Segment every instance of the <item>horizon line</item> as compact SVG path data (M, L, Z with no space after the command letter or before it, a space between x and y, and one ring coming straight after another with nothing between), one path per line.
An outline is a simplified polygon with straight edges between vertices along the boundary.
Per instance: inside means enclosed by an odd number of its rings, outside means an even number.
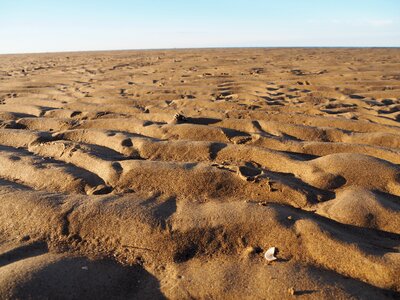
M388 49L386 48L393 49L400 48L400 46L212 46L208 47L176 47L154 48L137 48L115 49L101 49L79 50L46 51L24 52L16 52L0 53L0 55L20 55L43 54L53 54L72 53L105 52L113 52L136 51L157 51L180 50L196 50L229 49L297 49L336 49L336 48L343 49L349 48L354 49Z

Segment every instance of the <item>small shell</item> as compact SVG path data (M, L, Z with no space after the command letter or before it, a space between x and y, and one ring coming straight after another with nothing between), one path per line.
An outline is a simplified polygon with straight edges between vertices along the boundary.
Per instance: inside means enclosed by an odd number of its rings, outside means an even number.
M180 113L176 113L173 118L170 122L170 124L179 124L187 122L187 118L182 114Z
M274 247L269 248L267 251L266 251L264 255L265 259L269 262L276 260L277 258L274 256L276 248Z

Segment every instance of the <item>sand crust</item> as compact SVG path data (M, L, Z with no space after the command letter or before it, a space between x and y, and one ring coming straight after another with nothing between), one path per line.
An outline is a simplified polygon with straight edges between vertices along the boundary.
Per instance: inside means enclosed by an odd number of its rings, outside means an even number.
M208 49L200 50L99 52L0 56L0 297L6 299L80 298L193 299L388 299L400 297L400 49ZM271 247L276 247L277 260L268 263L262 254Z

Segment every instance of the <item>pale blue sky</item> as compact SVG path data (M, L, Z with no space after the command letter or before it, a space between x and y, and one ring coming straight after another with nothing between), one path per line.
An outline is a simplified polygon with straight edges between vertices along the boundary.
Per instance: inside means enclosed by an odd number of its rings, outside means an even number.
M97 0L0 0L0 53L42 52L92 50L166 48L197 47L243 47L306 46L400 46L400 0L203 0L111 0L107 1Z

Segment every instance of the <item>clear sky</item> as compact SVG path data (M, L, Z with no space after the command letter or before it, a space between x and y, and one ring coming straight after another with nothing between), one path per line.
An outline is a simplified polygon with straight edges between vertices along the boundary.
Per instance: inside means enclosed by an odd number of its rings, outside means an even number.
M0 53L42 52L88 50L167 48L194 47L232 47L313 46L400 46L400 0L164 0L52 0L0 0Z

